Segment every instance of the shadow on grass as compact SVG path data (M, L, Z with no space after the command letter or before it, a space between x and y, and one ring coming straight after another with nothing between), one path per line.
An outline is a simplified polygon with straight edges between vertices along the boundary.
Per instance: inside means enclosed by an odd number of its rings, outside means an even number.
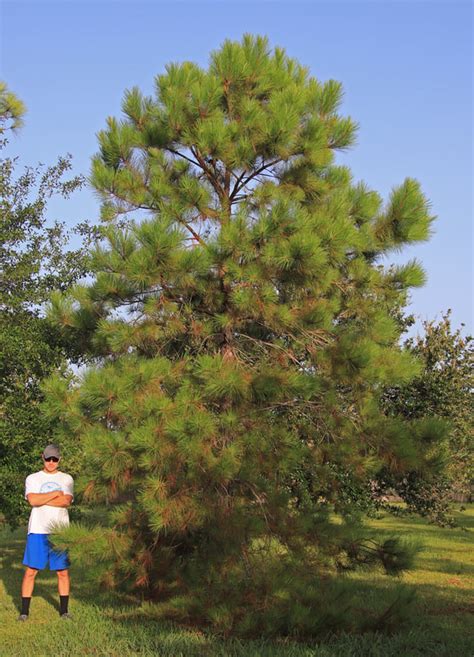
M461 527L441 527L435 524L430 523L425 519L417 517L405 518L398 518L387 513L377 519L367 518L370 524L386 531L396 531L401 533L405 531L411 532L415 531L423 533L430 537L433 534L440 534L441 531L444 536L444 540L453 540L468 541L474 526L474 518L467 516L462 516L459 513Z
M446 585L445 577L436 584L436 579L440 574L448 576L461 567L466 574L472 569L460 560L468 554L463 546L470 535L462 531L436 528L442 535L443 540L450 541L448 560L429 554L417 566L428 573L430 581L412 582L408 585L416 590L417 599L411 615L403 626L395 628L395 632L407 633L417 627L428 632L429 636L445 647L450 655L466 654L469 637L469 616L474 610L469 598L469 588L456 582ZM103 615L98 617L113 625L113 636L129 642L131 647L164 648L182 651L187 655L229 655L234 653L220 651L221 640L206 631L202 632L198 629L185 628L163 620L154 611L152 605L141 605L140 601L121 593L102 593L92 588L80 567L71 564L71 594L72 598L103 610ZM23 529L12 533L3 532L0 538L2 543L2 568L0 575L7 593L18 609L21 598L21 583L24 571L22 560L27 531ZM378 613L386 606L400 580L369 574L353 581L354 593L369 615ZM55 573L42 571L38 574L33 596L42 598L58 611L58 596L51 593L52 584L57 591L57 578ZM423 521L411 521L406 527L412 532L423 534L429 526ZM254 652L259 655L279 654L278 644L281 650L281 643L269 641L265 643L269 650ZM440 548L431 537L425 536L429 551L439 552ZM231 643L236 649L235 654L254 654L237 648L239 641L232 639ZM376 528L381 532L393 532L392 527L383 526L383 522ZM306 645L318 645L318 641L303 640ZM273 654L269 648L272 643L276 649ZM254 645L264 645L257 640Z
M108 611L107 618L113 621L119 635L135 637L135 650L141 645L150 645L156 650L173 647L186 647L184 654L188 657L196 655L238 655L273 656L289 654L300 655L310 655L303 649L313 648L318 655L371 655L375 657L399 654L393 648L406 637L412 636L419 651L400 653L404 655L445 655L451 657L471 655L469 651L472 646L471 615L474 610L473 604L467 596L453 598L449 591L441 586L431 585L415 585L417 595L411 612L406 615L405 619L382 631L369 630L349 635L332 630L317 637L301 636L299 640L282 637L276 638L222 639L213 635L210 630L189 627L185 628L162 620L154 611L152 605L139 608L125 608ZM377 618L393 598L399 580L386 578L382 581L353 581L353 593L359 602L360 614L365 616L366 620ZM426 639L439 651L428 650L422 651ZM376 640L380 643L380 650L371 650L371 643ZM354 651L351 642L361 646L361 652ZM339 652L339 642L344 649L348 652ZM328 652L331 644L335 652ZM194 652L198 645L200 650Z
M11 598L19 613L21 609L21 588L25 567L22 563L26 539L26 529L18 529L13 532L5 530L1 533L2 548L0 577L3 582L6 592ZM71 596L79 600L110 606L138 606L140 603L126 595L119 593L109 594L91 590L90 583L86 581L85 573L78 567L72 564L70 568L71 590ZM57 590L57 572L44 569L37 573L33 594L33 598L41 597L47 602L59 613L59 594ZM56 590L56 595L51 594L51 584Z
M422 566L424 570L435 571L447 575L452 574L470 577L474 577L474 564L467 563L461 560L461 558L455 559L448 557L445 558L441 557L428 557L423 560ZM466 550L463 556L468 556Z
M22 564L27 532L18 530L10 534L6 532L2 535L3 540L2 551L2 562L1 577L7 593L11 598L18 611L21 612L21 586L25 568ZM43 580L42 570L36 577L33 595L44 598L53 608L59 612L59 600L52 596ZM50 574L57 580L55 572Z

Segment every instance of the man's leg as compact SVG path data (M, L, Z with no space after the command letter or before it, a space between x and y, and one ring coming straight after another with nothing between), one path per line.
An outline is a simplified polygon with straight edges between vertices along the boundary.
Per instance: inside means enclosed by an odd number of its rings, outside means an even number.
M58 588L60 600L60 616L67 619L70 615L68 613L68 608L70 585L69 573L68 569L57 570L58 580Z
M48 557L47 552L47 546L45 542L45 535L39 534L29 533L26 540L23 564L26 568L23 579L22 586L22 609L19 620L26 620L28 617L32 593L34 588L35 578L38 571L46 566Z
M29 611L32 594L34 587L35 579L38 569L27 567L23 578L21 591L22 597L22 605L19 620L27 620L29 615Z
M50 569L57 571L58 581L58 587L60 602L60 616L63 618L70 618L68 611L68 606L70 587L69 571L70 563L67 550L58 551L54 549L51 541L48 537Z
M60 596L68 596L70 591L70 583L69 572L68 568L63 570L57 570L58 580L58 591Z
M36 574L38 573L38 569L27 567L23 577L21 593L23 598L31 598L33 592Z

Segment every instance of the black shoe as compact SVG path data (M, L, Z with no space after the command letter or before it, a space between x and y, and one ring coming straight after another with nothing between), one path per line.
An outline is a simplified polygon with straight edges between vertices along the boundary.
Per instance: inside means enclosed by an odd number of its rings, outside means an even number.
M66 612L60 615L60 617L61 619L66 620L73 620L73 616L70 613Z
M27 621L29 617L25 614L20 614L18 618L16 619L19 621Z

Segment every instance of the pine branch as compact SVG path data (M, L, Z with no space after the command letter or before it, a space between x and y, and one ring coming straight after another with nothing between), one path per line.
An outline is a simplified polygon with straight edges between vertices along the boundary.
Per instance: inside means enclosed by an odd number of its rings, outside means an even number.
M238 338L242 337L248 339L254 343L258 346L265 345L281 351L293 362L300 367L302 366L301 362L297 359L293 352L284 348L279 345L259 339L256 339L246 334L238 332Z
M197 148L198 147L191 147L190 149L191 151L198 161L200 166L205 173L209 181L213 187L222 203L225 193L221 186L218 183L215 177Z
M238 202L239 202L248 198L249 198L250 194L245 194L243 195L234 197L231 202L231 204Z
M307 400L294 399L283 402L276 402L268 406L263 407L259 407L256 410L258 413L269 410L274 410L275 408L286 407L294 408L303 406L304 407L309 407L313 410L324 410L324 405L319 402Z
M113 198L111 199L117 198L122 201L126 203L130 208L129 210L117 211L117 214L124 214L132 211L133 210L140 209L148 211L158 209L150 205L146 206L140 205L130 202L127 198L122 196L114 190L114 185L112 185L112 189L107 190L107 193Z
M191 225L178 215L174 214L178 222L182 225L192 234L193 238L203 246L207 248L208 246L207 244L200 236L191 226Z
M272 532L271 525L268 519L274 520L274 517L268 510L265 497L258 493L255 487L249 481L242 482L244 486L248 487L253 494L259 505L269 531Z
M230 171L226 168L225 170L224 181L224 189L227 197L229 197L230 189L230 183L231 179L230 175Z
M199 168L201 168L200 167L199 163L194 160L193 159L188 157L182 153L167 146L167 150L172 153L186 160L194 165Z
M219 217L219 213L218 211L211 208L205 208L205 210L201 210L199 215L201 219L206 220L209 218L214 219L218 219Z
M235 185L230 196L230 200L234 199L235 195L237 192L238 185L240 184L244 177L247 172L245 168L239 177L238 177L234 174L237 180Z
M308 338L313 342L315 342L321 346L325 347L329 344L334 341L334 337L327 331L319 329L320 330L301 330L302 335Z
M250 175L234 190L233 194L238 192L246 186L251 180L270 167L271 167L278 163L283 161L282 158L278 158L275 160L267 164L264 164Z

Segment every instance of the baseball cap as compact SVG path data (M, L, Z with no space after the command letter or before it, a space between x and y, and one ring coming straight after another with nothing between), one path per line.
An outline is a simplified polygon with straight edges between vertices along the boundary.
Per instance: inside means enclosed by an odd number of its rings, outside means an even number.
M43 457L46 458L53 456L59 458L60 458L60 452L59 447L53 444L49 444L43 451Z

